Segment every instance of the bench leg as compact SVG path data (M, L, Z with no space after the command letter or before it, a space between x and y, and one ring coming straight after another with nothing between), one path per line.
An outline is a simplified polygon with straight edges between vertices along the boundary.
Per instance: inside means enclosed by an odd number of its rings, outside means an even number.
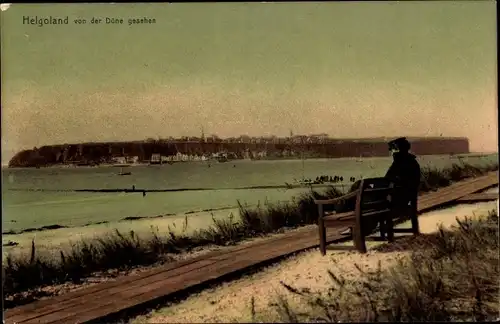
M418 216L416 202L415 200L415 205L413 201L412 200L412 204L410 213L412 227L412 231L414 235L416 235L420 234Z
M320 242L319 246L321 254L324 256L326 253L326 229L324 223L323 214L323 210L322 205L318 205L318 213L319 215L318 220L319 238Z
M417 235L420 234L420 228L418 222L418 213L417 204L418 202L416 198L415 198L411 200L409 214L410 212L411 227L413 235Z
M326 229L324 226L324 224L321 224L323 225L319 227L320 248L320 251L323 256L326 254Z
M357 223L353 228L353 239L356 250L357 250L361 253L366 253L367 251L366 245L365 238L362 228Z
M353 239L355 248L361 253L366 253L367 251L365 239L365 235L363 227L363 219L361 211L362 190L360 190L356 199L355 218L355 224L353 227ZM363 188L363 180L361 180L360 188Z
M393 215L391 214L389 214L386 220L386 227L387 239L389 242L393 242L394 240L394 228Z
M387 224L385 219L383 219L379 222L379 226L380 234L381 239L385 239L386 238L387 228L386 230Z

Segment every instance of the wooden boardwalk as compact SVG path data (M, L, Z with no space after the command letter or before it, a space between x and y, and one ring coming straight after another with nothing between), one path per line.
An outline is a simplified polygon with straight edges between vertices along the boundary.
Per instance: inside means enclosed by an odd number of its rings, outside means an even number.
M499 199L499 194L497 193L474 193L476 194L471 194L461 198L456 201L462 203L469 202L478 202L491 201Z
M48 299L35 302L5 311L5 323L68 323L103 322L108 321L114 316L130 310L139 309L172 294L242 271L256 265L307 249L317 247L319 243L317 228L309 228L253 243L209 253L199 257L164 265L137 275L132 275L120 278L113 282L103 283ZM498 185L498 172L493 172L485 176L463 181L419 197L418 209L420 213L442 206L479 191ZM330 229L326 239L332 243L346 238L339 233L346 227Z

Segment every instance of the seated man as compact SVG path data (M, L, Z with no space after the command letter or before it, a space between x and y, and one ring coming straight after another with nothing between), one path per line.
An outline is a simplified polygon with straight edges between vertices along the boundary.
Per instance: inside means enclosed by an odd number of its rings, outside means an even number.
M416 159L415 155L409 153L411 145L404 137L388 142L390 152L393 157L393 162L384 177L403 189L397 190L391 200L394 208L406 217L408 216L409 209L416 200L420 183L420 178L421 172L420 167ZM350 199L341 203L334 208L338 212L342 212L354 210L355 206L355 199ZM349 192L356 191L362 181L358 180L351 187Z
M417 196L420 183L421 170L415 155L409 153L411 146L409 142L403 137L389 142L389 149L393 157L393 162L386 174L385 177L392 181L397 185L402 187L404 189L397 191L393 201L396 208L407 208Z

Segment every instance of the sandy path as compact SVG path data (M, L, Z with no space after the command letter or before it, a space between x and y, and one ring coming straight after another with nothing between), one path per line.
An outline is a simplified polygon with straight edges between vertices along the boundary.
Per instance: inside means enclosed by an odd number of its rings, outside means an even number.
M280 283L282 281L297 287L307 287L312 291L321 291L331 285L331 280L328 276L327 270L337 273L342 273L345 278L353 278L359 274L354 265L355 263L365 270L376 270L380 260L382 267L389 266L399 259L405 256L409 252L378 253L373 250L364 255L349 251L328 251L327 256L322 257L317 249L296 255L256 273L231 282L224 283L215 288L206 290L191 296L182 302L159 309L146 316L135 318L134 323L179 323L226 322L251 322L250 306L252 295L255 299L255 307L258 314L266 314L262 311L269 309L268 305L275 302L277 294L286 294L288 300L295 309L304 307L298 298L286 292ZM446 227L456 224L456 217L462 218L466 216L479 216L497 207L497 202L489 202L470 205L461 205L443 210L426 213L419 218L422 233L433 233L441 223ZM267 314L266 319L270 320L274 314ZM370 242L369 247L379 244Z

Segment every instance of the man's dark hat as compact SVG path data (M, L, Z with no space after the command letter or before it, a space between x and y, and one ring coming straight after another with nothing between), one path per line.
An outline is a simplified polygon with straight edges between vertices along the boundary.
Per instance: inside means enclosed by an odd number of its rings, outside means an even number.
M405 138L407 137L402 137L398 138L389 142L388 145L389 145L389 149L397 149L400 151L409 151L411 147L411 145L407 139Z

